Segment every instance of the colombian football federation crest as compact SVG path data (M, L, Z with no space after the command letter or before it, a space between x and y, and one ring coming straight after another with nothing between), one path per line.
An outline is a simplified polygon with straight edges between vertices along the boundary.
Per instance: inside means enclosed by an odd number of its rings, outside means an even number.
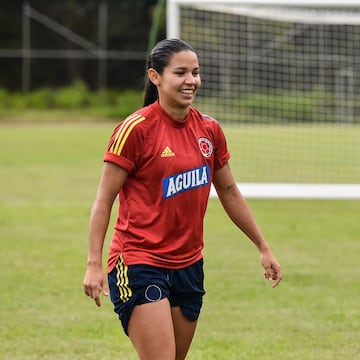
M210 157L213 153L213 145L210 140L204 137L200 137L198 140L198 144L201 152L204 157L206 158Z

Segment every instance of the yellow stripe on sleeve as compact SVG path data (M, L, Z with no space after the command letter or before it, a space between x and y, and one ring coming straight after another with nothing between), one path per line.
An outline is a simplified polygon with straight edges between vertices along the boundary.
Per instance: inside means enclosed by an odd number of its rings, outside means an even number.
M126 131L125 134L123 134L121 141L118 145L118 146L115 152L118 155L120 155L126 141L129 135L134 127L141 122L145 120L145 117L141 117L141 118L135 121L134 121L128 126Z
M128 126L129 122L131 122L132 119L140 117L139 116L139 115L135 113L136 114L131 115L127 118L124 121L119 128L114 138L113 144L112 145L109 150L110 152L114 153L114 150L117 144L119 137L122 132L124 128Z
M109 150L109 152L119 155L120 155L121 152L126 140L131 132L131 131L136 125L146 119L142 116L138 114L133 114L125 120L119 129L116 135L115 136L114 141Z

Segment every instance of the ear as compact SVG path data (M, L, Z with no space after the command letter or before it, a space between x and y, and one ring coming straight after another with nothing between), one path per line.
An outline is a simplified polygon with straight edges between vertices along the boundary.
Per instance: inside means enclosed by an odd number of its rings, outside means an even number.
M153 68L149 68L148 71L148 76L150 80L154 85L158 86L159 84L160 77L158 72L154 69Z

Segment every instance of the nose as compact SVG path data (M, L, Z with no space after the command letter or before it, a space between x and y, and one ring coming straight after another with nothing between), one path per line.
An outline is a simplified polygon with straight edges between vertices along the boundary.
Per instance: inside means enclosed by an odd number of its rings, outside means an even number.
M195 84L196 82L196 78L192 73L188 73L185 78L185 83L190 84Z

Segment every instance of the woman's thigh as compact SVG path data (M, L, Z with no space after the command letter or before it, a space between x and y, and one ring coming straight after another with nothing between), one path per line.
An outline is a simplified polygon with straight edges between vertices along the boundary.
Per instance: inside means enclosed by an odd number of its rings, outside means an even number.
M164 298L162 300L135 306L130 317L128 328L128 334L141 360L166 360L175 359L176 347L171 309L168 299Z

